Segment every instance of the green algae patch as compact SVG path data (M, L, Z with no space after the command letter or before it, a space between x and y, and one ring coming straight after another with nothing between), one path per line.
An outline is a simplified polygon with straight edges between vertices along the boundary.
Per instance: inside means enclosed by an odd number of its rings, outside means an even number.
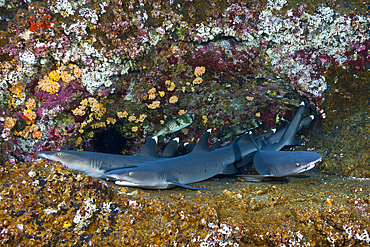
M273 180L261 183L249 183L232 176L226 177L218 177L195 184L207 190L193 191L176 188L169 190L147 190L119 187L108 181L98 180L70 170L57 163L46 163L42 161L30 163L3 164L0 176L1 181L0 198L1 203L0 222L2 230L1 244L7 246L83 246L87 245L104 246L197 246L211 244L218 246L260 246L299 245L317 246L330 245L353 245L366 246L369 242L369 192L368 181L318 174L305 174L281 180Z

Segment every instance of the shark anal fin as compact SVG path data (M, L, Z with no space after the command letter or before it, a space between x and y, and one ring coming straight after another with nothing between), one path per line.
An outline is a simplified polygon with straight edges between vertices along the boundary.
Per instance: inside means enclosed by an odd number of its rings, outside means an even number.
M193 186L186 185L179 182L175 180L169 180L167 181L178 186L188 189L193 190L197 190L204 189L206 188L191 187Z

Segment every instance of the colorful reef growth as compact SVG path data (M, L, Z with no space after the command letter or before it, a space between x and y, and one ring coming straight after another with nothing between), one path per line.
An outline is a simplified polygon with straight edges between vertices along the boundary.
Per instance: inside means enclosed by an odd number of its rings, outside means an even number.
M231 127L247 119L258 117L265 125L256 132L288 123L301 100L307 102L309 114L316 114L315 130L308 131L306 144L302 149L314 149L325 157L318 170L327 174L369 178L369 120L370 18L368 1L292 1L285 0L183 1L134 0L82 1L58 0L40 1L0 1L0 124L1 198L1 239L5 245L31 244L62 245L68 242L77 245L98 243L96 238L109 237L113 246L159 244L159 240L175 238L168 245L226 244L289 245L308 243L348 245L368 243L368 221L364 215L368 210L369 198L345 192L352 201L329 199L335 202L296 210L293 204L306 204L305 198L282 197L272 193L268 200L248 197L249 189L222 193L218 199L227 200L222 206L228 208L230 200L242 200L244 219L229 217L214 203L205 204L188 203L180 196L174 196L178 202L147 198L143 195L121 195L103 182L37 161L36 152L65 149L134 154L140 149L146 138L155 134L155 127L186 113L194 116L192 124L178 132L166 135L165 141L180 136L180 142L195 142L206 129L212 128L212 139L224 126ZM282 220L295 218L283 227L275 228L267 215L259 217L265 228L260 228L244 214L254 210L262 213L269 206L279 204L290 202L290 212L282 210L273 215ZM148 233L146 225L173 221L169 226ZM65 192L65 197L52 201L48 199ZM301 226L311 224L315 227L314 233ZM40 203L33 197L40 193ZM257 188L265 192L262 184ZM109 147L114 142L115 150ZM354 223L357 216L360 224ZM102 235L93 235L98 230ZM327 220L333 215L334 221Z
M288 7L290 3L285 1L249 2L238 1L227 4L220 2L170 2L133 1L126 3L119 1L74 3L67 0L30 3L2 3L1 9L5 10L2 23L0 48L1 64L1 137L3 145L13 150L6 155L21 160L33 161L36 152L57 149L79 149L100 151L93 136L104 136L106 131L120 133L124 143L117 153L135 153L146 138L155 132L154 125L163 123L185 112L195 115L194 123L179 134L182 142L196 140L206 128L221 129L252 117L259 117L265 124L266 128L274 127L289 120L292 116L292 110L303 100L311 103L310 109L323 117L327 116L323 102L327 88L327 70L332 67L368 70L369 47L368 16L362 12L349 14L334 3L327 7L321 5ZM29 109L30 101L34 106Z

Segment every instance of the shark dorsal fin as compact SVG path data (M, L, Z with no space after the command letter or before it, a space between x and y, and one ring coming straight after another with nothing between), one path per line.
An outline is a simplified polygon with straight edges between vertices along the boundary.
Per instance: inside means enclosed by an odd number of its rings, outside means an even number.
M191 154L195 154L204 153L208 152L212 150L208 145L208 141L211 131L211 129L208 129L201 137L195 146L191 153Z
M137 156L146 157L159 157L158 151L157 149L157 145L158 137L153 137L146 141L146 142L143 146L139 152Z
M257 149L259 152L260 150L260 149L255 140L251 131L250 130L249 135L250 139Z
M302 119L300 124L299 129L303 128L301 127L303 126L308 128L310 124L314 119L314 115L311 115Z
M216 149L221 148L221 140L219 139L214 143L212 145L212 149Z
M251 143L251 138L250 138L248 133L243 134L240 138L239 137L238 143L241 143L246 144Z
M175 157L180 155L178 150L179 138L175 138L167 144L167 145L163 151L161 155L162 158L166 158Z
M188 153L192 153L190 152L194 149L195 145L196 144L190 143L184 143L184 147L185 147Z

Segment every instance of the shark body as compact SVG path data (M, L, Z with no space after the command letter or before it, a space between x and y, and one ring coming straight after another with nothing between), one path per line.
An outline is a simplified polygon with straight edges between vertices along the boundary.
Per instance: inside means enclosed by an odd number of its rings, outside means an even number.
M279 151L280 149L293 143L299 142L295 135L299 130L304 119L302 121L302 115L305 111L304 105L302 103L291 122L286 128L275 134L276 135L282 134L280 140L272 144L265 142L265 145L259 145L256 141L251 132L249 134L252 142L258 151L253 157L253 163L255 168L259 175L237 175L247 181L259 182L269 177L279 177L301 173L313 168L318 161L321 161L322 156L316 152L310 151ZM275 140L275 136L271 139ZM304 121L309 121L308 119Z
M150 138L144 145L138 154L133 156L121 155L82 151L67 150L43 152L38 153L38 157L53 161L58 161L69 168L83 173L89 176L100 178L105 178L104 174L106 171L114 169L118 167L128 167L142 163L159 159L161 160L165 158L176 156L178 152L178 139L176 138L169 143L161 155L158 154L157 149L157 138Z
M109 171L104 174L108 179L114 179L116 184L124 186L128 186L155 189L167 189L175 186L179 186L190 189L200 189L200 188L189 186L188 184L201 181L212 177L219 174L234 174L238 173L238 163L243 163L243 159L254 153L259 154L261 148L273 142L275 143L269 148L279 150L284 146L297 141L295 135L302 125L302 115L305 110L304 103L298 108L297 112L289 126L284 131L284 133L271 131L262 134L258 136L258 141L251 139L251 135L245 134L233 142L221 148L213 149L208 146L208 138L210 134L209 129L201 138L190 153L185 155L173 158L148 162L139 164L135 167L125 168ZM293 170L290 166L286 168L286 173L297 173L297 170ZM308 123L313 119L309 118Z
M312 118L306 120L301 118L304 111L304 105L298 109L297 113L288 127L277 132L271 131L262 134L256 137L257 140L252 139L247 133L243 135L227 145L223 147L211 148L208 145L208 138L210 134L210 130L204 134L190 153L179 157L169 158L178 155L177 144L179 143L168 145L170 150L164 150L161 157L158 153L156 146L156 137L147 141L141 150L138 155L132 156L118 155L99 153L80 151L62 151L42 152L38 154L42 158L55 161L59 161L71 169L80 171L92 177L114 179L116 184L124 186L130 186L155 189L164 189L179 186L190 189L200 189L186 184L202 181L219 174L234 174L238 173L238 167L243 164L243 159L253 158L255 152L259 152L262 148L267 146L270 149L279 150L285 145L294 145L297 141L295 135L301 126L311 122ZM261 176L269 176L266 173Z
M124 186L130 186L154 189L164 189L179 186L190 189L201 189L187 185L187 184L201 181L212 177L218 174L234 174L238 172L236 168L232 164L241 156L245 155L250 152L248 148L243 148L243 143L246 138L242 138L238 143L238 152L235 151L235 147L231 146L215 149L208 147L208 138L210 134L209 129L200 139L192 151L188 154L178 157L148 162L139 164L135 167L118 169L106 172L104 175L109 178L114 179L116 184Z

